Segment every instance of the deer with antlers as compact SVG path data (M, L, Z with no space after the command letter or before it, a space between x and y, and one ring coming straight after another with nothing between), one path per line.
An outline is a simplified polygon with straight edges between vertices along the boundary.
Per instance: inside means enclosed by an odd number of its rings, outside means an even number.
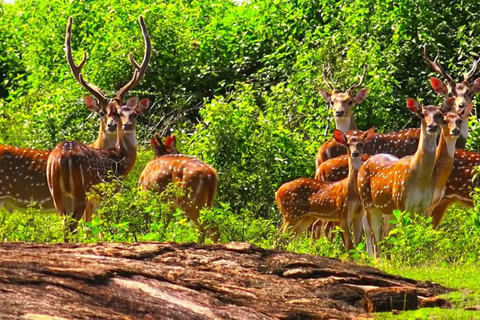
M358 104L364 101L369 91L365 88L360 89L354 96L353 91L362 85L366 74L366 67L364 66L362 75L360 79L359 83L355 84L344 92L338 92L327 79L327 73L324 67L323 78L325 83L330 90L320 89L320 92L324 100L329 106L329 110L333 110L335 124L337 129L346 132L350 130L356 130L357 128L353 112L353 107Z
M145 45L145 52L142 63L139 65L132 54L128 55L135 70L132 79L123 87L119 90L115 98L107 104L106 109L109 117L116 118L119 123L115 147L108 150L101 150L93 148L77 141L65 141L56 146L48 158L46 171L48 186L54 202L55 207L60 215L72 214L73 220L78 222L85 210L85 219L89 220L95 205L100 200L96 199L88 200L86 194L94 186L102 182L110 181L109 172L118 177L124 177L129 174L135 162L137 149L135 132L136 120L137 115L144 113L149 107L149 99L130 98L124 104L124 98L127 92L140 82L146 72L151 54L151 44L147 29L142 16L139 16L139 22L141 27ZM78 77L83 86L89 87L79 72ZM76 222L69 227L72 231L76 226Z
M10 211L16 210L24 210L33 203L39 205L43 212L55 212L55 207L47 184L46 171L47 159L51 152L32 149L9 146L0 146L0 173L4 176L0 180L0 206L5 208ZM118 119L110 116L107 112L107 107L108 101L100 90L93 85L80 80L80 73L87 60L87 55L85 52L81 62L77 66L73 58L71 46L71 32L73 19L70 17L67 25L65 43L67 62L76 80L86 88L95 97L93 98L87 95L84 98L85 103L90 111L100 116L100 126L98 136L95 142L89 145L91 148L106 149L114 147L117 139L117 133Z
M195 157L186 155L179 154L176 145L176 139L174 135L167 137L164 144L159 134L155 134L151 142L157 158L149 162L144 169L140 177L139 184L143 189L154 190L161 192L166 188L169 183L177 184L184 192L181 196L173 199L175 204L184 210L187 216L196 223L202 208L211 207L216 193L218 181L218 176L216 170L202 161Z
M344 231L343 236L345 247L349 250L353 248L350 233L350 225L353 221L354 229L354 237L355 245L359 244L362 228L362 209L357 186L357 174L361 164L363 148L372 139L374 132L374 127L359 135L353 135L348 138L341 130L334 129L334 138L348 150L349 174L347 178L337 182L326 182L313 179L302 178L283 184L278 190L275 195L276 202L283 217L282 232L286 232L291 226L294 233L299 234L317 220L332 221L337 221Z
M358 184L359 192L369 225L373 234L373 242L379 255L378 242L380 238L382 217L391 215L394 210L406 211L412 213L426 214L438 192L442 189L441 185L445 177L449 175L453 161L455 143L460 131L459 115L452 116L449 112L444 116L440 108L431 105L420 107L415 99L408 98L406 103L409 110L420 117L421 123L420 143L416 152L413 156L408 156L400 159L388 154L378 154L371 157L363 164L358 173ZM454 108L455 98L449 98L444 102L443 111L449 111ZM443 120L445 132L441 137L440 146L437 150L437 136ZM366 229L366 236L371 238L371 233Z
M444 71L442 67L438 62L438 54L433 61L429 58L427 44L424 47L424 59L432 69L447 79L447 86L439 79L434 77L430 78L430 83L434 91L448 98L455 98L455 110L460 113L471 103L474 96L480 92L480 77L473 82L469 81L476 71L479 60L474 60L472 67L464 76L464 80L460 83L455 83L452 77ZM420 133L420 129L414 128L383 134L376 134L369 145L364 149L365 157L380 153L384 153L391 154L399 158L411 155L417 150ZM337 181L346 177L347 173L348 160L343 147L333 140L329 140L320 147L316 160L316 171L315 178L327 181ZM461 131L456 146L458 148L464 148L468 135L468 121L463 121ZM346 131L347 136L351 133ZM357 134L356 131L351 134Z
M432 87L436 92L446 98L451 97L455 97L455 107L458 113L472 102L474 96L480 92L480 78L478 78L472 82L470 80L475 73L480 59L474 61L471 69L464 76L462 82L456 83L451 75L448 74L437 61L439 56L438 53L433 62L428 56L428 46L424 45L424 58L429 65L438 73L444 77L447 81L446 86L440 79L432 77L430 80ZM460 135L457 141L457 148L464 149L465 148L469 130L468 125L468 121L464 121L461 130Z

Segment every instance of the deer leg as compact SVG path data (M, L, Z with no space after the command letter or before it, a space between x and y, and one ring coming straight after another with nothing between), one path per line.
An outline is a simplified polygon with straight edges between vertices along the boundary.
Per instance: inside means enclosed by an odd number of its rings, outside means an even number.
M372 232L371 233L373 234L373 238L372 243L375 250L375 255L380 258L380 251L378 243L381 239L382 223L383 213L379 210L375 208L370 208L368 209L367 210L367 220Z
M390 216L386 215L384 215L383 220L382 238L386 237L393 228L393 224L390 221Z
M364 215L359 215L353 222L353 228L354 242L354 246L357 247L361 241L361 239L363 228L363 223Z
M331 241L333 241L334 237L334 233L332 232L338 224L338 223L333 221L329 221L324 224L325 236Z
M369 224L367 220L367 218L365 214L362 214L362 223L363 229L365 233L365 243L369 256L373 256L372 234L372 232Z
M436 205L432 212L432 224L434 229L437 230L446 213L447 209L452 205L454 201L447 199L443 198L441 202Z
M95 213L98 207L99 203L98 201L90 200L89 200L86 206L85 212L84 212L83 216L85 221L87 222L91 221L91 216L92 218L93 213Z
M72 215L73 221L70 225L69 227L71 232L74 232L78 224L78 222L82 217L83 216L87 206L88 201L86 196L82 197L74 198Z
M340 221L340 226L343 230L343 234L342 235L343 241L346 248L347 252L354 248L351 240L351 237L349 223L349 219L342 218Z

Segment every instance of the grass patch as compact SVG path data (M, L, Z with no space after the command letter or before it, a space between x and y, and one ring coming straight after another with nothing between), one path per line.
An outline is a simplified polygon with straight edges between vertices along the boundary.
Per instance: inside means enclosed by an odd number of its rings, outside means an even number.
M467 307L480 307L480 266L472 264L473 265L433 266L411 267L396 267L388 265L378 266L386 272L409 278L425 281L432 281L457 290L443 296L453 304L454 308L449 310L437 308L426 308L413 311L407 311L403 312L399 315L394 315L390 312L374 314L376 319L480 319L480 311L469 311L463 310Z

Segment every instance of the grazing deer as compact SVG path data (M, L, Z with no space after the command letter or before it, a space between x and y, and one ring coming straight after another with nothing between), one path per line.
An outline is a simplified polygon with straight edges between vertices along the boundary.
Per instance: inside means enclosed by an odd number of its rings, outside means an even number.
M3 207L10 211L16 210L25 210L33 203L38 205L42 208L42 212L55 212L55 207L47 184L46 171L47 159L51 152L32 149L9 146L0 146L0 173L2 177L0 180L0 207ZM100 115L100 126L98 136L95 142L89 146L93 148L106 149L114 147L117 139L117 124L118 119L108 115L106 110L108 102L101 90L91 84L80 80L80 73L87 60L87 55L85 52L81 63L76 65L73 58L71 46L71 32L73 21L71 16L67 24L65 45L67 62L76 80L86 88L95 98L88 96L84 96L85 103L90 111Z
M435 190L436 179L433 175L436 163L440 164L439 157L444 153L437 153L437 136L442 120L442 114L441 109L431 105L420 107L415 99L409 98L406 103L409 110L421 118L420 139L418 148L414 155L400 159L388 154L378 154L371 157L363 164L358 173L358 190L365 210L369 226L373 232L373 242L376 248L377 255L379 254L378 245L380 238L382 217L391 215L394 210L407 211L411 213L426 214L427 210L431 205ZM450 98L445 101L444 106L451 108L454 103L454 98ZM372 237L371 233L366 230L366 237Z
M432 68L435 71L447 79L447 86L439 79L434 77L430 78L430 83L434 91L447 98L455 98L455 108L458 113L471 103L474 96L480 92L480 77L471 83L470 80L476 71L479 60L475 60L471 69L464 76L462 83L456 83L450 75L445 72L441 65L437 62L438 56L433 61L429 58L427 44L424 47L424 59ZM393 155L399 158L413 154L417 149L420 132L419 128L413 128L385 134L376 134L373 140L364 151L366 155L372 155L380 153L385 153ZM333 140L329 140L320 147L316 160L316 167L317 169L316 178L321 178L321 176L330 176L329 172L324 171L331 166L326 166L321 170L319 170L321 164L326 161L346 154L344 148ZM464 121L462 127L459 138L457 140L457 148L465 148L466 141L468 137L468 121ZM338 166L337 173L346 171L340 168L347 168L347 157L342 157L341 161L336 162ZM331 175L337 179L342 179L346 176L346 172L342 175ZM346 132L347 136L351 133Z
M144 169L140 177L139 184L143 189L164 191L169 183L177 184L185 192L179 197L174 200L176 205L183 209L188 217L197 224L201 208L211 207L217 190L218 178L216 170L202 161L195 157L179 154L177 149L175 135L167 137L164 144L159 134L156 134L151 142L157 158L149 162Z
M374 127L360 135L352 135L348 138L341 130L334 129L334 138L347 149L349 164L349 173L347 178L337 182L325 182L307 178L300 178L284 184L279 188L275 195L276 202L283 216L282 232L286 232L291 226L294 233L299 234L319 219L326 221L337 221L344 231L343 237L347 251L353 248L350 233L350 223L354 223L354 239L356 246L360 241L362 226L362 209L357 186L357 174L360 167L364 145L372 139L374 132Z
M145 53L140 66L130 53L130 61L135 69L132 79L118 91L116 97L112 100L107 102L106 108L108 116L115 119L120 123L120 127L117 131L116 143L114 148L107 150L99 150L75 141L67 141L59 144L48 157L46 173L49 188L57 212L61 215L72 213L75 221L79 220L81 216L80 212L85 211L85 220L89 221L99 199L93 199L87 203L86 194L92 186L108 180L108 172L112 171L115 176L126 176L132 169L136 159L136 139L135 134L136 116L143 113L149 106L149 99L144 99L140 101L136 98L131 98L124 104L125 94L141 81L147 69L152 49L149 35L142 16L139 19L145 45ZM81 73L78 73L78 80L93 94L99 90L87 85ZM71 18L66 33L71 35ZM75 228L77 224L72 224L71 229ZM82 60L80 66L84 65Z

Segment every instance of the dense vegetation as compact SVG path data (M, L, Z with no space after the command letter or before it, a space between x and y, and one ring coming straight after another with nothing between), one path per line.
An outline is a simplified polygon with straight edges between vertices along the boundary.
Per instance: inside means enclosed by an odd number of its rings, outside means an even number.
M139 14L144 15L154 46L151 62L145 78L133 93L155 99L152 109L139 119L138 137L141 146L135 170L123 184L102 187L106 202L92 222L81 227L77 237L79 241L97 241L101 233L102 240L121 241L157 240L198 241L201 235L181 212L172 212L159 195L140 193L135 186L145 163L154 156L147 143L154 132L178 134L180 151L198 156L218 170L220 182L214 208L204 213L203 220L220 226L223 241L236 240L249 241L265 246L279 246L298 251L338 256L345 255L338 237L332 244L325 239L315 242L305 238L294 240L276 234L281 219L274 203L274 191L284 182L297 177L313 175L315 152L330 135L324 133L328 124L333 125L318 89L323 86L322 69L324 65L332 66L332 81L342 90L354 83L366 63L368 98L354 110L359 128L377 127L380 132L418 125L404 106L406 97L413 96L428 104L440 101L428 84L428 77L433 74L422 58L422 45L429 43L432 53L440 51L442 63L449 72L459 77L469 70L473 59L478 58L480 26L480 2L472 0L460 1L335 1L331 0L239 1L220 0L131 2L122 0L78 1L17 0L14 4L0 4L0 127L0 143L51 150L58 142L67 139L94 140L99 120L88 112L81 98L85 93L68 70L63 47L67 16L74 16L73 37L74 56L79 60L85 50L89 55L84 71L85 77L111 95L129 80L133 71L126 57L131 50L139 59L144 51L137 19ZM399 265L474 263L480 259L480 226L477 210L453 209L439 231L433 231L428 221L415 222L398 213L398 227L385 242L385 258ZM0 235L3 240L58 241L62 239L60 218L32 211L16 214L0 213ZM468 148L478 151L480 135L476 118L472 120L473 131ZM361 246L355 254L359 259L367 259Z

